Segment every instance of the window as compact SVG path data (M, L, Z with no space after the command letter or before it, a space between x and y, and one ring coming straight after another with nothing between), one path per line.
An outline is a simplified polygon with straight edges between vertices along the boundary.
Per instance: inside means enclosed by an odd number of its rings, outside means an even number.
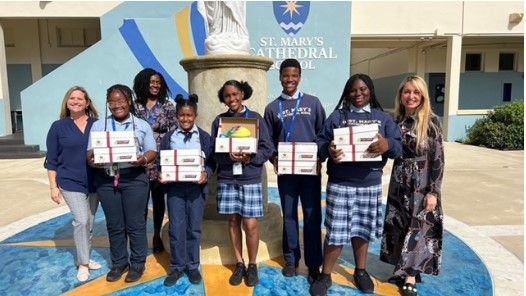
M467 53L465 57L465 71L481 71L482 69L482 54L478 53Z
M510 102L511 100L512 87L512 83L504 83L503 86L503 101L506 102Z
M91 28L57 28L57 41L58 47L88 47L100 40L100 33L97 29Z
M513 53L500 53L499 56L499 71L512 71L514 70L515 58L515 54Z

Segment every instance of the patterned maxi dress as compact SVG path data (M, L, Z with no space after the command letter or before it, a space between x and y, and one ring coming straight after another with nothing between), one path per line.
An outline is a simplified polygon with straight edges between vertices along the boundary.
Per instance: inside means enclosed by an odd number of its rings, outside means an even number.
M444 165L444 157L441 128L436 116L431 119L435 127L434 129L431 123L428 132L428 147L418 154L416 150L416 136L413 130L416 122L414 117L408 117L399 123L402 134L403 155L399 158L395 159L390 181L382 241L380 259L385 262L395 265L394 274L414 276L420 272L437 275L441 266L441 261L443 230L443 216L441 194L441 187ZM425 197L428 192L437 196L437 205L434 211L430 212L425 210Z
M167 98L162 104L159 100L149 111L144 105L140 104L135 105L138 117L148 122L151 126L156 125L157 127L152 129L157 146L157 152L159 152L160 143L163 136L169 131L176 128L177 125L176 110L175 106ZM160 175L157 164L152 162L147 168L147 173L149 181L157 181Z

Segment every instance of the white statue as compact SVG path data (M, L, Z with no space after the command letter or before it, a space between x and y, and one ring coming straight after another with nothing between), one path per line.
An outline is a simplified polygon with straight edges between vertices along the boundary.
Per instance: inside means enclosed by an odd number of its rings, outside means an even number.
M209 54L249 54L250 47L248 31L246 25L246 5L245 1L198 1L198 9L204 17L207 25L208 35L205 41L206 53Z

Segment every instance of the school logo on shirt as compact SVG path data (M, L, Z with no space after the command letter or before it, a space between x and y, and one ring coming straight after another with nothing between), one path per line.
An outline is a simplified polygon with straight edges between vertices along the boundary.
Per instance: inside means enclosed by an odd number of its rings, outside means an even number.
M292 117L294 113L295 108L294 107L289 109L284 109L280 115L278 111L278 118L284 118ZM297 114L300 115L305 115L310 116L312 112L311 109L311 107L299 107L298 110Z
M285 33L291 37L294 37L301 29L306 22L309 13L310 7L310 1L273 1L273 9L275 17L278 23Z

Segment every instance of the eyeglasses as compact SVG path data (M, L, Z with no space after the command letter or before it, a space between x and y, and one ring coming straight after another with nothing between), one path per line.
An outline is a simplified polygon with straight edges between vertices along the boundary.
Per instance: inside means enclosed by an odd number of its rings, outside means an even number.
M117 101L108 101L107 103L110 108L116 107L119 106L123 106L128 104L127 100L119 100Z

